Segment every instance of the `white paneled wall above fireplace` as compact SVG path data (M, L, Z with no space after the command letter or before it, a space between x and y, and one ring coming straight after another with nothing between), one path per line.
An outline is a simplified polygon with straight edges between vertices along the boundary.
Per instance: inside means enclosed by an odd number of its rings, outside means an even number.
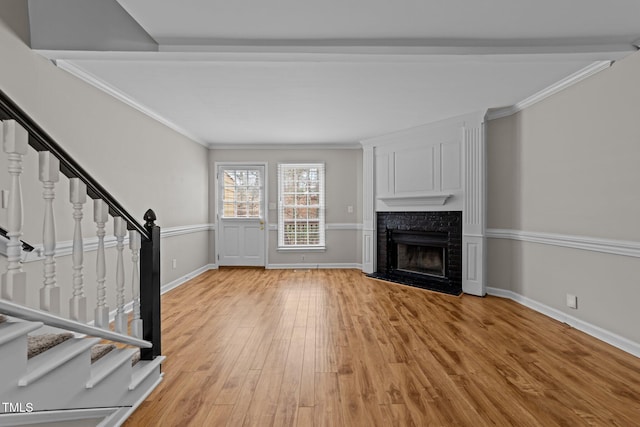
M364 212L363 247L363 270L368 273L376 272L376 234L375 225L377 212L397 211L463 211L463 292L477 295L485 295L484 272L485 195L484 113L477 113L362 141L364 150L363 205Z
M424 205L432 205L426 210L462 210L462 154L463 133L460 128L446 127L427 130L418 128L391 135L391 143L386 143L382 138L375 146L375 211L409 210Z

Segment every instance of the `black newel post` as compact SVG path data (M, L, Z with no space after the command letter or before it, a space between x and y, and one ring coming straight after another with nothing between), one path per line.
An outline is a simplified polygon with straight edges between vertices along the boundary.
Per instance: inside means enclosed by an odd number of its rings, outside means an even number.
M160 279L160 227L155 225L156 215L150 208L144 215L145 227L151 239L143 239L141 247L140 262L140 293L141 315L143 322L143 339L149 341L153 344L152 348L141 349L141 360L151 360L157 356L161 355L161 324Z

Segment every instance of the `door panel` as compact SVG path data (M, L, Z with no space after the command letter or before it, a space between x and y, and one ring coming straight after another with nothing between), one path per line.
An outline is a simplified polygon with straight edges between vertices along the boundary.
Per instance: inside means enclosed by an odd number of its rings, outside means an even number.
M226 256L233 256L237 257L239 254L239 241L240 227L235 225L227 224L223 224L223 246L225 249Z
M265 251L266 231L264 214L265 210L264 183L264 166L246 165L237 165L219 165L218 170L218 221L219 227L218 246L218 264L222 266L265 266Z

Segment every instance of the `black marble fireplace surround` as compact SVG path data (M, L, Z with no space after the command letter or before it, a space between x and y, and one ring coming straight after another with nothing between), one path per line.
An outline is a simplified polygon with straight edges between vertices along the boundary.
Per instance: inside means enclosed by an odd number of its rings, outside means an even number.
M459 295L462 291L462 211L442 211L440 212L377 212L377 271L369 276L381 279L454 295Z

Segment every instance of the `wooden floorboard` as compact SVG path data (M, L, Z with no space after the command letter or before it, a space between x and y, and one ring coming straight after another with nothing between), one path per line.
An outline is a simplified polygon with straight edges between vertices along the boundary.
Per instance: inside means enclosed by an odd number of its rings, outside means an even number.
M371 279L356 270L277 270L225 268L202 274L162 297L163 322L164 380L124 425L130 426L497 426L640 426L640 359L509 300L494 297L450 296Z

